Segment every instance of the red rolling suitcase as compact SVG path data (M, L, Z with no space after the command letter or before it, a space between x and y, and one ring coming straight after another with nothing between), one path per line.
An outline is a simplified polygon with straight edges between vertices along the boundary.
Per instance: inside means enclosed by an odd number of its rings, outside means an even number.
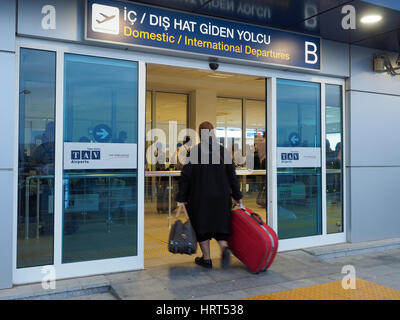
M242 207L232 211L231 224L231 234L228 243L230 249L235 256L249 268L252 272L257 273L264 271L271 265L276 255L278 247L278 238L274 230L264 223L264 222L260 216L249 209Z

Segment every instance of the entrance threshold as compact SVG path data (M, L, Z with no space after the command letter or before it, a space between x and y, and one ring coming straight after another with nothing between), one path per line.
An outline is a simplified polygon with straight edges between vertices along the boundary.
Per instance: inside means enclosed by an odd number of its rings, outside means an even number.
M307 249L302 250L320 259L330 259L342 257L362 254L374 252L385 251L400 248L400 238L393 238L389 239L374 241L370 241L358 243L347 243L316 247Z

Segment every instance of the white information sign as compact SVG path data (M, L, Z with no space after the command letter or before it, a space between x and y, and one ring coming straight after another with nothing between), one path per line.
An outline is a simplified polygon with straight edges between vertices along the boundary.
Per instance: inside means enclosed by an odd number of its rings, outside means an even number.
M137 144L121 143L64 143L64 169L67 170L95 169L137 169Z
M287 147L277 148L277 168L308 168L321 167L321 148Z

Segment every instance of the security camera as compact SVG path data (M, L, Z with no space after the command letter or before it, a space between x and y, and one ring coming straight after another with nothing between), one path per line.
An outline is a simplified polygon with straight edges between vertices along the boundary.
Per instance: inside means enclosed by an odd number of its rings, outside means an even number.
M373 62L374 64L374 72L382 72L387 71L385 61L385 56L383 55L376 55L374 58Z
M219 65L218 63L214 62L210 62L209 65L210 69L214 71L218 69Z
M394 76L396 75L400 75L400 73L399 73L395 71L400 70L399 59L396 62L398 66L399 67L394 67L389 56L385 54L379 54L374 56L374 72L387 72Z

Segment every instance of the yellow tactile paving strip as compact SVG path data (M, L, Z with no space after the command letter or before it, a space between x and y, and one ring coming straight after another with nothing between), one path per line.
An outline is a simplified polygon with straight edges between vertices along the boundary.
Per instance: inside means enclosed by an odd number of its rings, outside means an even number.
M356 281L356 289L350 289L346 290L342 288L342 281L335 282L331 282L314 286L305 287L278 292L242 299L245 300L400 300L400 290L396 290L388 287L357 278Z

